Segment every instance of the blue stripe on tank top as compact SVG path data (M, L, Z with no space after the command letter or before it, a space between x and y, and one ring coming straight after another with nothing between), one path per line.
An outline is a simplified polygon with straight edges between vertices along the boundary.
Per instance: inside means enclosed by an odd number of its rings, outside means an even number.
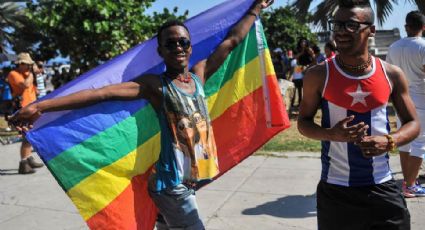
M329 150L330 146L330 141L321 141L322 148L321 149L322 172L321 179L325 181L327 181L330 164ZM321 126L324 128L330 128L330 122L329 105L327 100L323 99L322 100L321 106L322 112L322 117Z
M357 186L370 185L375 184L373 176L373 158L364 158L359 147L353 143L347 143L348 157L348 161L350 169L349 182L349 186ZM349 124L356 124L363 121L372 128L371 119L371 112L362 113L358 113L353 111L347 110L347 116L355 115L355 119ZM371 135L371 128L369 128L366 135Z

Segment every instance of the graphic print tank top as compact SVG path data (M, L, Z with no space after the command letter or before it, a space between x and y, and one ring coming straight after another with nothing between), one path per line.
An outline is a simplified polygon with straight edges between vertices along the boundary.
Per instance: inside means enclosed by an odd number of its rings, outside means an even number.
M157 191L183 183L191 184L206 179L211 179L218 174L219 170L218 165L216 145L204 93L203 87L198 77L191 73L192 78L196 88L195 92L191 95L178 88L172 81L161 74L162 89L163 93L163 102L161 110L158 115L161 128L161 150L159 159L155 166L156 180L156 187Z
M355 124L362 121L369 125L369 127L367 135L382 135L390 133L390 129L388 117L387 104L392 90L390 82L386 74L380 59L372 57L372 71L366 75L360 76L351 76L341 70L334 58L326 59L327 75L326 82L323 90L321 110L322 108L322 127L327 128L333 127L335 124L347 116L354 115L355 117L351 124ZM392 177L389 165L389 157L387 153L371 158L364 158L359 147L353 143L328 141L322 141L322 172L321 179L329 183L344 186L364 186L378 184L385 182L391 179Z

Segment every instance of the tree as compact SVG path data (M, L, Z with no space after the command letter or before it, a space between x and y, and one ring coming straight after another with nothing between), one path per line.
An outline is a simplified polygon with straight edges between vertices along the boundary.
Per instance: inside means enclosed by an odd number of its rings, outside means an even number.
M18 28L24 26L25 18L23 7L17 3L24 1L0 0L0 44L1 52L4 52L3 47L4 47L11 43L14 39L12 35L14 28Z
M31 45L22 42L15 49L31 49L34 56L40 60L46 60L61 55L69 58L73 68L80 68L83 72L104 62L151 37L156 33L157 26L171 18L183 20L188 16L187 10L182 16L176 16L178 8L172 10L164 9L162 13L155 13L152 17L143 13L156 0L122 0L118 1L112 0L40 0L27 2L27 15L34 27L17 30L17 33L25 34L34 38Z
M303 37L313 42L316 42L317 38L315 34L311 32L311 31L307 24L300 23L295 14L293 8L287 6L273 9L269 11L265 11L261 16L265 34L270 47L275 48L279 47L280 48L290 49L294 50L297 42L299 38Z
M326 28L327 21L331 16L336 9L340 0L325 0L321 1L313 13L312 20L313 24L319 25L323 28ZM394 8L394 5L399 2L396 0L374 0L373 2L375 6L376 13L379 25L382 26L388 16L390 15ZM303 20L305 15L307 14L311 4L314 1L308 0L295 0L293 5L297 10L297 15L300 20ZM425 0L405 0L417 5L419 10L423 13L425 13Z

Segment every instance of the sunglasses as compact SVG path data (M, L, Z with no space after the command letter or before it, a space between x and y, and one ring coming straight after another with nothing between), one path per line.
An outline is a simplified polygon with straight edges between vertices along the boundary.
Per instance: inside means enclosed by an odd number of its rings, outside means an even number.
M345 29L345 31L352 33L357 33L361 30L366 28L372 25L372 23L368 22L359 22L351 20L343 22L343 21L330 20L328 23L329 23L329 27L332 32L338 32L343 30L341 29Z
M169 50L169 51L173 51L177 49L178 45L179 46L185 50L189 49L191 46L191 41L189 39L185 38L181 38L177 40L171 40L171 39L166 41L166 42L163 46Z

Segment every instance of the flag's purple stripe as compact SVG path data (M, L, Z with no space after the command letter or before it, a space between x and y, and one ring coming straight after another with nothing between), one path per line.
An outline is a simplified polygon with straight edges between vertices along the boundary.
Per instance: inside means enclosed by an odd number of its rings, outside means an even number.
M162 60L156 52L157 42L155 37L135 47L111 60L88 72L42 99L46 99L54 97L67 95L84 89L97 88L107 85L131 80L144 73L160 73L163 69ZM230 0L188 20L186 23L191 33L192 41L194 45L193 54L190 61L191 65L207 57L222 40L230 28L241 18L251 5L254 0ZM61 111L63 112L49 113L44 115L35 123L35 128L41 127L65 114L70 111ZM157 67L154 72L150 72L154 66ZM204 44L198 47L199 42ZM209 43L205 42L207 40L211 41Z

